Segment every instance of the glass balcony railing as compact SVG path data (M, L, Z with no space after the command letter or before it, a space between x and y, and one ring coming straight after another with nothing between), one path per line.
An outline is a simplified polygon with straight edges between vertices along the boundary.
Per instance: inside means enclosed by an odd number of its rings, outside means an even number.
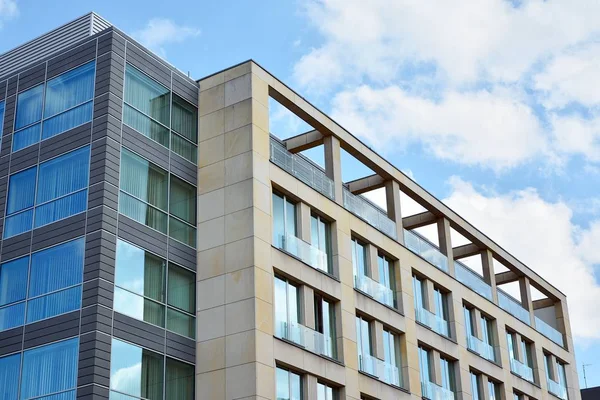
M415 307L416 315L416 320L432 329L434 331L444 336L449 337L449 327L448 322L441 317L423 308Z
M558 383L550 379L547 380L548 387L548 391L558 397L564 400L567 400L567 390L565 387Z
M422 393L422 397L432 400L454 400L455 398L454 392L450 390L436 384L432 382L421 382Z
M561 333L557 330L539 318L535 316L535 326L538 331L556 343L563 347L564 347L563 337Z
M276 333L284 339L288 340L301 346L313 353L327 356L328 357L333 358L334 353L333 348L334 343L330 338L317 331L316 331L298 323L289 323L285 321L279 321L279 328Z
M281 245L281 249L297 257L305 263L313 267L313 268L328 272L328 258L326 253L297 237L289 234L279 236L279 242Z
M531 326L530 316L529 311L524 308L523 307L520 302L515 299L500 289L498 289L498 305L503 309L523 322Z
M446 256L440 252L439 248L434 245L414 231L404 230L405 246L410 250L423 258L444 272L448 272L448 260Z
M345 186L343 189L343 203L345 208L377 229L388 236L397 240L396 223L389 218L385 212L370 202L362 196L352 194Z
M334 200L334 182L327 176L323 170L306 158L299 155L288 152L284 144L271 136L270 145L270 153L271 161L312 188L329 198Z
M491 301L493 301L492 292L491 286L490 286L484 281L482 277L463 264L455 260L455 276L457 280L465 285L470 288L477 293Z
M473 351L477 353L488 360L495 361L495 357L494 348L489 344L481 340L476 337L471 335L467 335L467 340L468 348Z
M396 366L376 358L368 354L359 354L359 367L361 371L373 376L384 382L395 386L400 387L400 377L399 370Z
M530 382L534 383L533 374L533 369L528 366L513 358L510 358L510 367L512 372L518 375L522 378Z
M368 295L372 297L379 302L388 306L394 307L394 294L392 290L368 277L363 275L358 275L354 277L355 283L355 288Z

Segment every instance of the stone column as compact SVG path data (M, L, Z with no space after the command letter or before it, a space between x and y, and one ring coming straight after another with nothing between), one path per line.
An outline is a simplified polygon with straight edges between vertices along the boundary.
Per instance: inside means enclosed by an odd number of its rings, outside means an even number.
M529 311L531 324L532 327L535 327L535 323L534 312L532 301L530 286L530 282L528 277L524 276L524 277L519 278L521 301L524 308Z
M339 139L331 135L324 138L324 146L325 166L326 174L334 183L334 189L335 201L339 204L343 206L342 187L343 183L342 179L341 162L341 149Z
M297 230L298 238L302 239L305 243L311 243L311 209L305 202L301 202L296 205L296 218Z
M438 238L440 250L443 254L447 256L448 262L448 272L451 276L455 276L454 269L454 261L451 238L451 232L450 223L448 219L444 218L440 218L437 222Z
M317 399L318 393L317 391L318 381L316 376L308 374L305 374L302 381L303 387L303 397L307 399Z
M428 310L433 313L436 313L436 308L434 292L435 289L432 281L428 279L424 279L422 282L423 285L425 285L425 292L426 296L424 299L424 307Z
M397 239L398 243L404 244L404 239L402 219L401 205L400 198L400 188L398 183L394 180L389 180L385 182L386 197L387 209L388 217L396 223Z
M481 313L479 309L475 308L474 308L471 313L472 317L473 335L477 338L481 340L483 339L483 334L481 330L480 320L481 318Z
M302 319L301 323L305 326L309 328L314 330L316 325L315 322L315 313L314 308L315 304L314 297L314 290L310 287L303 284L300 288L300 298L302 310L301 311Z
M488 249L486 249L481 251L481 259L482 265L483 275L485 282L489 284L492 290L492 298L494 303L498 305L496 281L494 269L493 256L492 252Z
M441 364L440 353L436 350L431 350L431 354L432 354L431 360L432 364L431 363L432 377L431 375L432 382L440 386L442 385Z
M373 341L373 356L381 360L385 360L384 354L383 331L383 324L379 321L375 319L370 325Z
M378 249L374 245L369 243L366 247L367 247L367 256L368 268L370 275L371 279L377 282L380 282L378 263Z

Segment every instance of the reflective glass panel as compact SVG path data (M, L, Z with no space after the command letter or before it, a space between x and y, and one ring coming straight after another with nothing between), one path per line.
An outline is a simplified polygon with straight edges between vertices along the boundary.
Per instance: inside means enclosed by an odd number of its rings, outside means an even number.
M140 397L151 400L162 400L163 396L163 388L164 372L163 357L158 354L152 352L116 339L112 339L111 358L110 389L136 397Z

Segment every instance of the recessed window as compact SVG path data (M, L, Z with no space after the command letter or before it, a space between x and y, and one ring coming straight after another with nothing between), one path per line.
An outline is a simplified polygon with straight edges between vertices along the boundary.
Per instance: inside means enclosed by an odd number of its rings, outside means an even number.
M338 396L337 389L330 386L324 383L318 382L317 385L317 400L338 400Z
M278 367L276 369L276 396L277 400L298 400L302 399L302 392L301 379L300 375L288 370Z
M329 222L323 219L320 216L312 214L311 217L311 243L312 247L318 250L318 255L321 258L317 264L320 268L329 273L332 273L332 262L331 255L332 257L331 244L331 230Z

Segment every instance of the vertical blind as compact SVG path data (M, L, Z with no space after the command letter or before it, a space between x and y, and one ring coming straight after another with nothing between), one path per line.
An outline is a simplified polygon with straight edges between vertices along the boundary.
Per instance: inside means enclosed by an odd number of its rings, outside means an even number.
M16 400L18 396L18 389L20 369L21 359L21 355L19 354L12 355L0 358L0 386L3 400Z

